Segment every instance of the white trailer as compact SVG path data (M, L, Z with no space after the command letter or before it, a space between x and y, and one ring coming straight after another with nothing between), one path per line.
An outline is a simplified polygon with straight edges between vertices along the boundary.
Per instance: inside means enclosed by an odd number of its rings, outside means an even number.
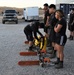
M37 7L28 7L24 9L23 12L23 17L25 20L26 21L35 20L39 20L39 8Z

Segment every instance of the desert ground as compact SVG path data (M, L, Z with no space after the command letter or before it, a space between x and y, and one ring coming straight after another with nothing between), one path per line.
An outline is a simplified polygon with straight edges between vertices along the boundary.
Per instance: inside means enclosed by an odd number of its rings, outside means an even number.
M48 66L44 68L43 69L40 65L36 66L20 66L16 63L18 63L18 61L23 60L36 60L34 59L38 60L38 56L35 56L31 57L33 56L28 57L22 56L19 55L19 52L23 51L27 51L26 48L28 48L28 45L24 44L25 39L26 41L26 36L24 34L23 30L26 25L30 23L31 22L26 22L19 17L19 23L17 24L13 23L9 23L7 22L6 24L2 24L2 16L0 16L0 75L74 75L74 39L73 41L67 40L67 41L64 51L65 56L64 63L64 67L65 68L61 69L58 70L53 67L55 66ZM69 32L67 29L67 36L69 36ZM50 59L54 61L56 58L54 59ZM43 33L42 29L41 32Z

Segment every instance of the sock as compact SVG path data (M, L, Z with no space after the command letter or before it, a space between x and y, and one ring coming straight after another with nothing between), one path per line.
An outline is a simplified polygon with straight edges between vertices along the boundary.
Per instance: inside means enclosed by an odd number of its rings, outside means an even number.
M61 64L63 64L63 61L60 61Z

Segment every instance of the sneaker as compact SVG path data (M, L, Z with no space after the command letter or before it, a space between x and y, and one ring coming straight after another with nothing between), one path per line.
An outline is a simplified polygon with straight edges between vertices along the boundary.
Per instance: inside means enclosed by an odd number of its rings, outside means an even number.
M30 47L29 47L28 51L33 51L33 46L32 46Z
M59 64L60 60L60 58L56 58L58 59L54 62L55 65Z
M58 63L60 64L56 64L55 67L57 69L59 69L63 68L63 63Z

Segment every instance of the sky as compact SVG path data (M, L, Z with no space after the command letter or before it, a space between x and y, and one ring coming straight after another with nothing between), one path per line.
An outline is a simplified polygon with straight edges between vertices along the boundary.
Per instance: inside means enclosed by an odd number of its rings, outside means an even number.
M34 6L43 7L43 5L44 3L53 4L51 3L55 4L55 0L0 0L0 6L15 7L20 8L21 8Z

